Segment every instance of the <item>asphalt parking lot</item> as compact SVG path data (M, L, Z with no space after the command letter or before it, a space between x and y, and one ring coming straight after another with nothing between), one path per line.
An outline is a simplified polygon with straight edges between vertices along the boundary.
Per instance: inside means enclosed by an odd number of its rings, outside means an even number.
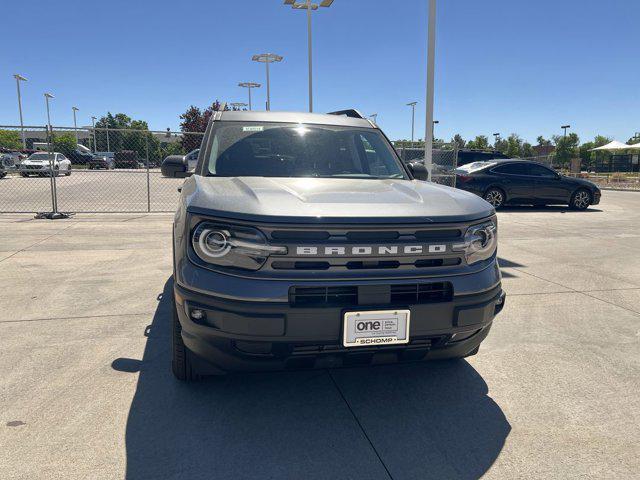
M460 362L230 376L190 385L177 382L170 374L169 294L171 286L171 214L80 215L61 221L34 220L28 215L0 215L0 479L315 478L420 479L531 478L639 478L640 464L640 193L604 191L601 205L581 213L558 208L510 208L500 212L500 257L508 299L479 355Z
M59 212L173 212L179 197L177 190L184 180L163 177L158 169L150 169L148 176L146 169L132 170L85 170L77 169L69 176L56 176ZM38 212L51 210L51 195L50 178L32 176L25 179L16 173L12 174L0 180L0 212Z

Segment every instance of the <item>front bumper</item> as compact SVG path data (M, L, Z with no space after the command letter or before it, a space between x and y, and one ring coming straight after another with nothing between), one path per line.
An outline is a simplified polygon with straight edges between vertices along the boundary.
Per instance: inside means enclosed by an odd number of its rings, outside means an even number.
M195 356L194 360L203 373L218 374L233 371L279 370L294 368L324 368L351 365L373 364L465 356L480 345L489 332L494 317L504 306L505 295L499 283L486 290L470 294L456 295L449 301L415 304L376 304L372 302L350 306L296 307L287 302L253 301L241 301L204 294L176 284L174 288L175 303L185 345ZM345 311L376 310L407 307L411 312L410 343L405 345L344 348L342 342L342 322ZM204 318L195 321L189 314L195 308L205 312Z

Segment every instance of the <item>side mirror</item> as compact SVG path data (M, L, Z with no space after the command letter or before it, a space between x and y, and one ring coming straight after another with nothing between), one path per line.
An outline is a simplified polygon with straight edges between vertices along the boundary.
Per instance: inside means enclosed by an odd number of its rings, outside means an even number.
M427 169L423 163L417 162L413 162L406 165L412 174L415 179L426 181L428 180L428 173Z
M167 157L162 163L161 167L161 171L162 175L166 177L177 178L185 178L191 176L192 172L187 171L188 169L187 164L184 157L179 155L173 155Z

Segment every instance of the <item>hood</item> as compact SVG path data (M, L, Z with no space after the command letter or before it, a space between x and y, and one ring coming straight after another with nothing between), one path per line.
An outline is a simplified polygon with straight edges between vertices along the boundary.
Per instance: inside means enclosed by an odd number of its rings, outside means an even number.
M562 175L563 182L564 181L566 181L574 184L575 185L579 185L591 188L592 189L599 189L599 187L594 183L586 179Z
M206 177L195 175L186 180L181 193L189 211L214 216L248 220L259 220L275 222L352 222L356 219L371 223L390 222L409 223L469 221L487 217L494 213L493 207L476 195L453 188L417 180L316 178L226 177Z
M27 159L22 162L22 164L30 165L46 165L50 164L50 160L29 159ZM57 164L57 160L52 163Z

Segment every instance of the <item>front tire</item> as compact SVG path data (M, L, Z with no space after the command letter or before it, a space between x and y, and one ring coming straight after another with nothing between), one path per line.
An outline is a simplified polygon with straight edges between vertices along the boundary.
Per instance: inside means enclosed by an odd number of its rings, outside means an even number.
M172 302L172 313L173 317L172 321L173 327L172 332L172 371L175 377L182 381L197 381L203 378L197 371L191 359L192 354L184 344L181 333L181 327L176 308L175 299Z
M571 197L569 205L571 209L582 211L586 210L591 204L591 195L588 190L584 189L579 189Z
M496 209L497 209L505 205L504 204L506 199L503 191L497 188L491 188L484 194L483 198L489 203Z

